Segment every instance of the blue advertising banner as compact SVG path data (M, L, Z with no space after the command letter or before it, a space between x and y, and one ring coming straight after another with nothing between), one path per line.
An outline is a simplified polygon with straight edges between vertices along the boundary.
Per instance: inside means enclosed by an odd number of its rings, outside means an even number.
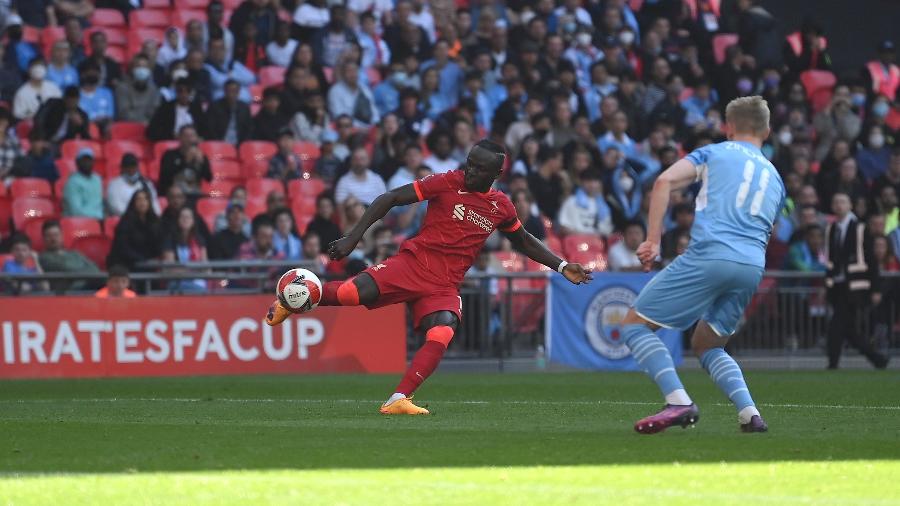
M623 341L621 323L641 289L652 277L653 273L612 273L604 272L595 274L595 279L587 285L573 285L561 276L552 276L548 292L548 313L546 319L546 348L550 360L569 366L586 369L615 370L640 370ZM658 333L670 352L676 365L680 364L682 359L682 331L661 329Z

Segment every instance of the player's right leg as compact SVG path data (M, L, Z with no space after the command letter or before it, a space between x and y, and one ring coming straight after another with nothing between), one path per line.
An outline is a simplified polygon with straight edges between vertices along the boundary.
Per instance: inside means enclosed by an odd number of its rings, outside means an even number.
M324 283L322 298L319 305L326 306L351 306L372 304L377 300L380 294L378 286L369 273L364 272L347 281L331 281ZM271 326L277 325L281 323L292 314L276 300L270 307L266 317L266 322Z

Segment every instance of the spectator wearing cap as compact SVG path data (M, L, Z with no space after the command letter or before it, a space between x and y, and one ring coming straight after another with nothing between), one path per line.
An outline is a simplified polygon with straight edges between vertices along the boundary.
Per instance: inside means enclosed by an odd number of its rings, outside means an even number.
M175 82L176 99L160 104L154 113L147 128L146 135L152 141L173 140L185 125L195 125L195 128L200 128L203 124L203 110L199 101L195 100L191 83L187 78L181 78Z
M120 216L124 213L133 194L140 189L144 189L150 193L152 206L156 214L161 214L155 189L153 183L139 172L139 160L133 153L126 153L122 156L120 165L121 169L120 175L112 179L107 186L107 194L106 198L107 208L112 216Z
M241 88L240 83L230 79L225 84L225 95L211 104L205 113L208 123L205 131L207 140L221 140L236 146L251 137L253 125L249 106L239 99Z
M379 123L380 117L375 105L374 98L369 88L360 82L359 75L359 67L357 63L348 59L341 64L338 81L328 90L328 110L332 116L349 115L353 120L355 125L359 127L367 127Z
M558 222L565 234L591 234L601 236L607 236L613 231L612 212L604 197L602 176L598 169L590 169L581 173L580 180L580 187L576 189L574 193L565 200L559 212Z
M350 171L338 180L335 190L335 200L340 204L353 195L365 205L370 205L377 197L386 192L386 186L383 179L369 168L370 160L369 155L365 147L359 147L354 149L350 157Z
M225 96L226 86L229 81L234 81L240 86L239 91L240 101L251 102L248 86L256 83L256 75L242 63L236 60L227 60L226 56L224 39L219 38L209 40L208 58L205 67L210 77L211 100L217 100Z
M79 67L80 75L80 92L79 107L86 112L90 121L98 123L104 123L113 119L115 114L115 105L112 93L106 86L102 86L101 73L100 68L93 59L88 59Z
M544 216L551 217L558 216L562 201L566 198L572 186L567 174L563 169L563 157L561 151L542 144L538 154L538 169L527 177L528 187L540 211Z
M23 20L18 14L12 13L6 20L6 29L7 43L3 61L3 67L12 69L15 68L23 72L30 68L32 61L36 58L40 57L40 52L36 46L29 42L22 40L23 34Z
M293 152L294 140L292 133L289 129L283 129L279 135L277 142L278 150L274 156L270 159L266 177L283 181L287 181L300 178L303 172L302 163L298 155Z
M79 150L76 157L76 163L77 171L70 176L65 184L63 191L63 216L89 217L100 220L104 218L103 207L102 179L93 170L95 155L92 149L87 146Z
M53 83L46 79L47 68L43 58L37 56L28 65L28 80L17 91L13 100L13 116L20 120L32 119L44 103L53 98L59 98L62 94L61 90Z
M186 194L197 195L201 193L200 188L201 180L212 181L212 175L208 158L199 148L199 138L197 130L193 125L188 124L181 127L179 134L179 146L165 152L162 157L160 164L160 175L158 183L159 193L167 193L171 186L178 185Z
M124 121L148 123L159 106L162 99L161 94L153 79L153 71L150 60L146 55L139 53L132 58L128 74L116 85L115 92L116 117L117 121Z
M866 68L863 74L869 83L869 89L873 95L882 95L893 101L896 97L897 88L900 86L900 69L895 62L896 58L896 49L893 40L883 40L878 47L878 58L870 61L866 64Z
M71 62L71 49L69 43L64 40L58 40L52 45L50 61L47 70L47 79L55 84L62 90L70 86L77 86L79 83L79 77L77 71Z
M137 294L128 287L130 283L129 273L126 267L119 265L114 265L108 269L108 277L106 285L93 295L97 298L136 298Z
M45 102L34 117L34 132L37 137L48 142L57 143L72 139L90 139L89 129L90 121L87 114L80 106L80 91L76 86L66 88L63 98L53 98Z
M280 92L274 87L269 87L264 90L263 95L262 106L252 121L252 138L256 140L263 140L275 142L279 133L287 126L291 119L286 112L281 110L281 101Z
M80 252L64 248L63 235L59 221L51 219L44 222L42 226L42 234L44 249L39 255L39 261L45 272L86 273L95 273L100 271L97 266ZM71 289L84 289L88 283L82 280L71 283L63 283Z
M79 73L84 74L84 66L92 62L97 67L99 74L99 85L104 87L113 88L121 78L121 69L118 63L105 54L109 45L106 33L101 30L91 33L90 37L91 53L89 57L79 65Z

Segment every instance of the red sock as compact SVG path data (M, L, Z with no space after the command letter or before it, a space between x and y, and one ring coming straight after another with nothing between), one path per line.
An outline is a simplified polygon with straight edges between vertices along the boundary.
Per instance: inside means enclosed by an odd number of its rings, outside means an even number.
M397 387L394 391L409 396L434 372L441 360L453 335L453 331L450 327L440 326L430 329L426 334L426 340L424 344L415 354L411 363Z

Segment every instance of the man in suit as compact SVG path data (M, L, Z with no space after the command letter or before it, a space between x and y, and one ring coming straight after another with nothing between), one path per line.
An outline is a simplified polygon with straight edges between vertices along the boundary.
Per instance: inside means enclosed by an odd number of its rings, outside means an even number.
M252 128L252 123L249 106L238 99L241 89L240 83L230 79L224 85L225 93L224 97L212 103L207 111L207 128L206 132L208 140L223 140L233 145L237 145L250 137Z
M146 135L151 141L172 140L184 125L194 125L200 130L203 126L203 109L200 103L194 99L193 88L189 79L183 78L175 82L176 99L162 103L155 111L147 129Z
M54 98L45 102L37 112L34 118L34 126L37 138L55 143L73 139L90 139L89 126L90 122L87 113L79 107L80 92L77 86L69 86L64 92L63 98Z
M832 210L836 217L836 221L827 228L825 242L827 268L825 281L828 300L832 307L832 317L827 334L828 369L837 369L845 338L849 340L876 368L884 369L889 359L874 349L869 338L861 333L860 326L868 305L876 305L880 302L879 269L873 253L872 239L865 226L851 211L852 207L850 196L839 191L832 197Z

